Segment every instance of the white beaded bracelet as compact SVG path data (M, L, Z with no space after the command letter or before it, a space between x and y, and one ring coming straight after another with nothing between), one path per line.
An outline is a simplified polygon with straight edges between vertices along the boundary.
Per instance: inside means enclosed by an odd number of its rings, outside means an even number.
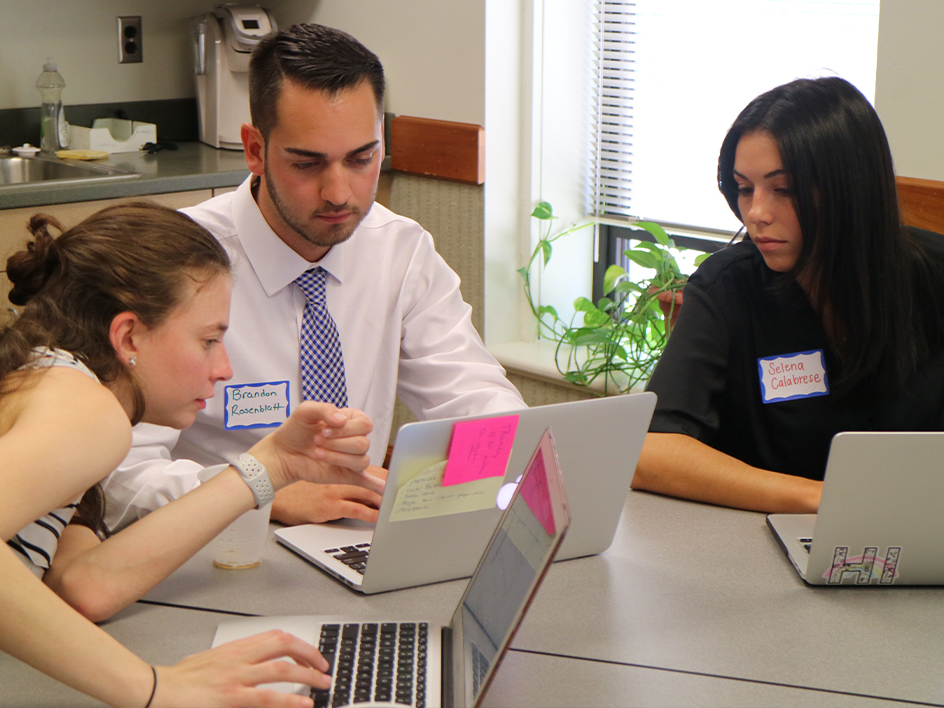
M239 473L252 492L257 504L257 508L261 508L275 499L275 492L265 466L249 453L242 453L232 465Z

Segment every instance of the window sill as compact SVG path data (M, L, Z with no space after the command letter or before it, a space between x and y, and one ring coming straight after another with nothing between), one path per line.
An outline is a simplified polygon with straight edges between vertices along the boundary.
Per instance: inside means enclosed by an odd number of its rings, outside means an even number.
M509 342L486 347L489 351L507 371L548 382L557 386L575 391L604 395L603 381L595 382L589 386L582 386L566 381L558 370L555 361L556 344L545 339L534 342ZM644 385L640 385L631 392L638 392L644 390Z

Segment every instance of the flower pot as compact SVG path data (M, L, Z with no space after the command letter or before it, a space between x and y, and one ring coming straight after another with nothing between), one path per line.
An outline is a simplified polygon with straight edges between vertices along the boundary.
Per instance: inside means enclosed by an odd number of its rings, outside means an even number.
M683 295L682 291L665 291L657 294L656 299L658 300L660 309L666 319L670 330L674 328L683 300ZM649 291L654 292L655 288Z

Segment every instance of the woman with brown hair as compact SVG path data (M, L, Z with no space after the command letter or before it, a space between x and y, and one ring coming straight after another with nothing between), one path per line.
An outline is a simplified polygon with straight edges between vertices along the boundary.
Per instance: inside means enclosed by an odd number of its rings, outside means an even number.
M326 663L315 648L285 633L269 633L196 655L169 667L150 667L93 624L136 600L178 567L241 514L272 499L274 491L297 480L356 484L379 491L383 482L366 473L369 421L361 412L308 401L297 406L287 422L210 481L117 534L106 539L97 484L124 458L130 447L131 425L139 420L182 429L191 424L218 382L232 375L222 338L227 327L231 284L228 258L216 239L185 216L156 205L137 203L106 208L64 233L53 218L36 215L29 224L34 240L7 261L11 303L25 305L18 320L0 335L0 528L6 543L0 550L0 649L79 690L114 706L311 705L310 699L255 688L271 681L293 681L326 688Z

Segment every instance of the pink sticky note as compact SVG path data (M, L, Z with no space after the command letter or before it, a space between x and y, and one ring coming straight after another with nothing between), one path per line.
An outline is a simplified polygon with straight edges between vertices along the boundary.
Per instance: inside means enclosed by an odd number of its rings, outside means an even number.
M546 470L543 459L543 455L540 451L534 459L531 469L520 489L520 495L542 525L548 535L553 535L555 527Z
M492 477L504 476L513 445L519 417L514 415L460 422L454 425L447 464L442 483L444 487Z

